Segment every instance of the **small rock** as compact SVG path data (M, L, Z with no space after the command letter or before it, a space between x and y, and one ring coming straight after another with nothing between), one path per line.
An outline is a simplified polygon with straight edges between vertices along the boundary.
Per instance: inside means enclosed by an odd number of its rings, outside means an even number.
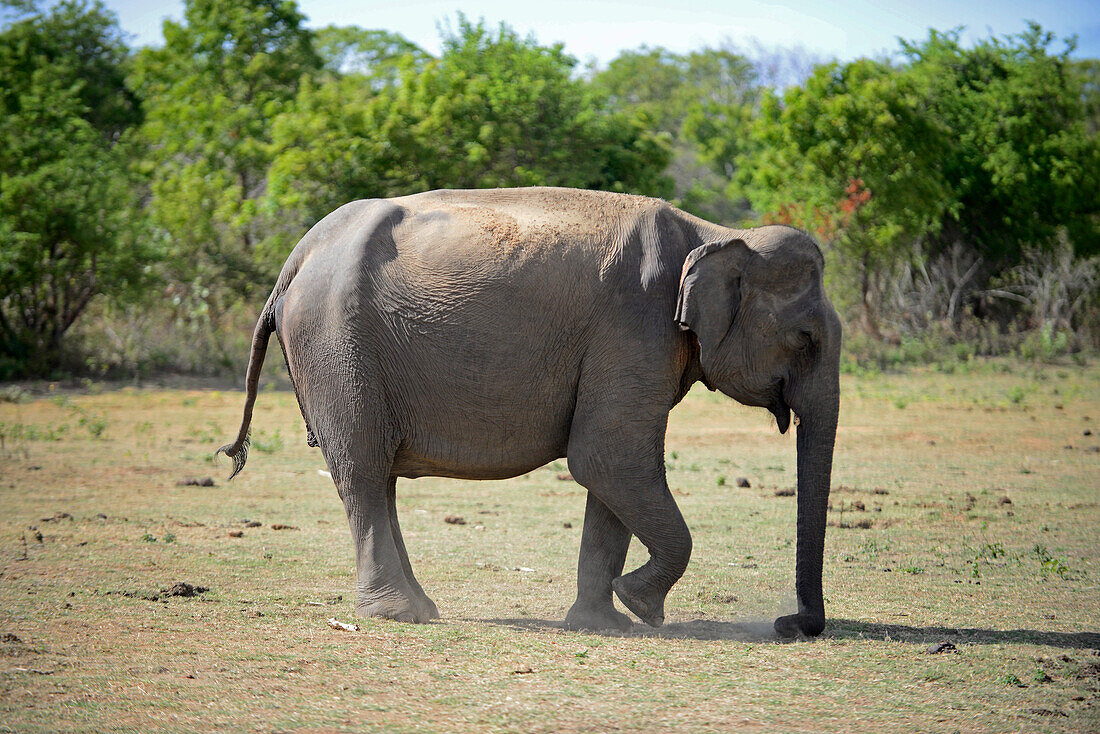
M876 495L887 495L889 494L888 490L880 488L877 488L872 492Z
M464 525L467 523L463 517L455 515L447 515L444 519L444 523L455 525Z
M167 597L193 597L199 595L208 591L208 588L183 582L177 582L172 585L162 590L162 594Z
M866 511L865 504L861 501L857 500L852 503L851 508L853 510L862 511Z
M228 536L232 538L240 538L244 535L243 531L239 530L233 530L228 532Z
M557 474L556 478L561 481L573 481L573 477L570 473L566 472L567 473L561 473Z
M262 523L258 521L248 521L244 523L246 528L250 528L261 527Z
M4 643L15 644L22 644L22 640L16 635L12 633L5 633L2 635L0 635L0 642Z
M736 486L740 488L751 488L751 484L747 478L743 477L738 477L735 481Z
M72 515L67 512L56 512L53 516L49 517L40 518L40 522L53 522L58 521L64 519L72 519Z
M944 641L932 645L925 649L925 654L936 654L946 652L957 652L957 648L953 643Z
M1086 451L1093 453L1100 453L1100 446L1091 446L1086 449Z
M795 495L795 489L791 488L779 488L774 491L774 495L778 497L786 497Z
M98 513L94 516L98 519L104 520L109 519L107 515L103 513Z
M936 441L934 440L929 440L928 443L929 446L936 446Z
M271 524L271 530L298 530L299 528L291 525L278 523Z
M1009 505L1013 504L1012 500L1007 496L1002 496L998 501L999 506Z
M1082 435L1085 436L1090 436L1093 434L1092 433L1091 429L1085 429Z
M570 529L573 527L571 522L563 522L562 526L566 529Z

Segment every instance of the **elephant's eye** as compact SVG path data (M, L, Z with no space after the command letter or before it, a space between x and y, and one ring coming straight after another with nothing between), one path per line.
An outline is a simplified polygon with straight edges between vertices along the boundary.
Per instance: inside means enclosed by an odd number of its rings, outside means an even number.
M804 329L800 329L790 334L787 341L791 349L798 351L803 351L809 349L814 343L813 333Z

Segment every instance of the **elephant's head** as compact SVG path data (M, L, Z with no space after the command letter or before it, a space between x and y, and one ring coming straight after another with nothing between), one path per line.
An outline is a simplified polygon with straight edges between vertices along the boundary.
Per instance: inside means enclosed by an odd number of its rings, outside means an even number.
M825 628L821 578L826 518L839 400L840 320L823 290L823 256L814 241L802 231L780 225L750 230L731 231L731 238L705 244L691 251L683 266L676 317L682 328L694 332L698 340L701 365L706 384L747 405L766 407L775 415L780 431L787 431L792 409L798 419L797 452L798 515L796 578L798 613L776 619L775 628L783 636L817 635Z

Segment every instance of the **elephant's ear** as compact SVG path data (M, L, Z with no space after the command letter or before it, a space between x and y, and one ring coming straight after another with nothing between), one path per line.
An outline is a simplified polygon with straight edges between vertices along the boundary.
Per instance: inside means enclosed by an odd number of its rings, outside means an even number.
M698 336L703 362L708 362L730 328L740 302L740 285L741 275L751 251L742 239L731 239L702 245L691 251L685 261L680 280L678 301L675 318L682 330L690 330Z

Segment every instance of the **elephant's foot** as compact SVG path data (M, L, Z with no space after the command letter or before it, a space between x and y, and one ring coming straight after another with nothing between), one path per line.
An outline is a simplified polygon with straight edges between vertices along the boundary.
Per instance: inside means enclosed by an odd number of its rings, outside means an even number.
M609 603L602 605L583 605L578 600L571 608L567 614L564 624L565 628L571 630L591 630L595 631L608 630L630 631L633 627L633 623L628 616L618 611Z
M793 614L781 617L775 620L774 629L779 636L785 638L793 638L802 635L809 637L815 637L821 634L825 626L824 616L801 614Z
M440 616L433 602L425 596L420 600L415 594L403 592L395 589L369 595L361 594L355 608L358 616L390 619L401 622L414 623L427 623Z
M434 601L430 598L420 589L416 600L420 613L427 617L427 620L439 619L441 616Z
M655 587L638 577L639 571L634 571L629 574L617 578L612 581L612 587L615 593L627 608L647 624L653 627L660 627L664 621L664 614L663 605L665 594L659 592Z

